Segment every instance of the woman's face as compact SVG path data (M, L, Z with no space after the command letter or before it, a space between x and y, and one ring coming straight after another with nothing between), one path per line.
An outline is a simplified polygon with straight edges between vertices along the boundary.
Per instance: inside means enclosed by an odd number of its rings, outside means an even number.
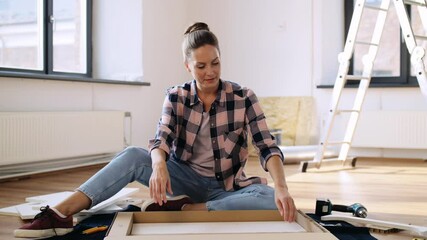
M185 65L187 69L192 75L196 81L198 90L204 92L214 92L218 89L221 70L220 59L219 53L216 47L211 45L205 45L196 49L192 52L190 57L186 60Z

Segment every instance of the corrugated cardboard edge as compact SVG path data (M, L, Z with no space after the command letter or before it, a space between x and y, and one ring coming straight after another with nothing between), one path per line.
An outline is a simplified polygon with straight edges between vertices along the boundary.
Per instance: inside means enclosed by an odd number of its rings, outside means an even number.
M234 239L259 240L261 236L263 240L276 239L293 239L297 240L301 239L332 240L336 239L333 235L302 212L298 211L296 222L302 226L308 232L300 233L284 233L234 234L194 234L172 235L143 235L145 236L130 235L134 223L165 223L188 222L226 222L249 221L284 221L277 210L239 210L237 211L193 211L171 212L123 212L117 213L109 230L105 239L108 240L137 240L142 239L146 240L153 239L159 240L176 239L215 239L224 238L228 239L227 236Z

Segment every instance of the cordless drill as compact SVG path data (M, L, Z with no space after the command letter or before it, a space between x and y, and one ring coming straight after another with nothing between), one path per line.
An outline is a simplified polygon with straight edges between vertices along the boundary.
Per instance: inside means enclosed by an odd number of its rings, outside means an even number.
M359 203L355 203L351 205L347 206L343 205L333 205L329 199L317 199L316 201L316 205L315 214L318 216L322 216L331 214L331 211L349 212L353 214L353 216L359 217L362 218L366 218L367 214L367 210L364 206Z

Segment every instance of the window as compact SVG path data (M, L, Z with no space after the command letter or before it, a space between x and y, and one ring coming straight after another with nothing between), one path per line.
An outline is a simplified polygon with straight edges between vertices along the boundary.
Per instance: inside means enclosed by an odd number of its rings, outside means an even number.
M374 67L371 81L371 85L375 86L417 86L418 83L411 66L409 53L403 39L396 10L393 2L391 2L384 28L379 49L374 63ZM378 13L378 10L365 8L362 17L358 34L357 41L370 42ZM365 45L356 45L354 53L349 70L349 74L359 75L363 72L362 58L367 52L369 47ZM411 19L412 27L415 35L426 36L427 29L423 29L417 6L407 6L408 15ZM347 34L349 28L354 7L354 1L350 1L345 0L345 33ZM379 7L382 1L380 0L367 0L366 5ZM427 48L427 40L417 39L417 44ZM427 21L423 26L427 28ZM355 84L352 82L347 85ZM426 64L426 57L424 61Z
M92 0L0 0L0 72L29 73L51 75L66 75L86 77L91 77L92 72L91 33L91 18Z

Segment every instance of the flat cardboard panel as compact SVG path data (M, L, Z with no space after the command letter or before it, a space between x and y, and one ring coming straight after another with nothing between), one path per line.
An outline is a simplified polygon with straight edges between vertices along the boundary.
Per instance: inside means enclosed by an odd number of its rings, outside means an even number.
M181 239L185 240L192 239L210 239L214 240L221 239L243 239L247 240L256 239L270 240L271 239L288 239L299 240L305 239L332 240L336 238L324 228L319 225L299 210L296 222L308 232L296 233L242 233L220 234L191 234L169 235L131 235L133 224L140 223L169 223L200 222L227 222L278 221L284 221L277 210L255 210L238 211L201 211L155 212L144 212L122 213L117 213L116 217L107 235L106 240L158 240Z
M244 221L240 221L238 222L233 222L231 225L230 222L196 222L166 223L134 223L132 230L130 235L152 235L156 234L160 235L171 234L214 234L245 233L277 233L300 232L307 232L297 222L271 221L250 221L252 222Z

